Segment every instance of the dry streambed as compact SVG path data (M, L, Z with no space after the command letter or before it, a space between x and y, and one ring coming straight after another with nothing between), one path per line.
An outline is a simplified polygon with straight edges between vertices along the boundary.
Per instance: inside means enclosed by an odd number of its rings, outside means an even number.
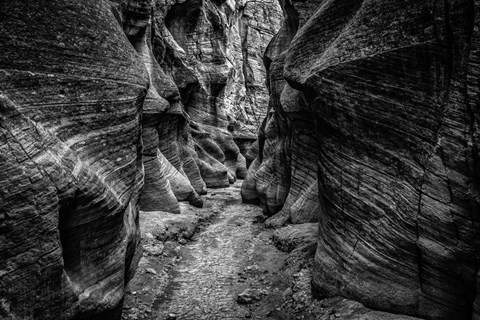
M209 190L204 206L201 210L182 203L182 215L176 215L163 212L146 212L141 215L141 224L144 252L135 277L129 284L123 315L123 320L146 319L166 320L183 319L326 319L408 319L369 310L358 303L340 298L319 301L313 299L310 290L310 266L316 247L316 224L295 225L273 230L264 228L264 217L259 207L242 203L240 195L240 181L228 188Z

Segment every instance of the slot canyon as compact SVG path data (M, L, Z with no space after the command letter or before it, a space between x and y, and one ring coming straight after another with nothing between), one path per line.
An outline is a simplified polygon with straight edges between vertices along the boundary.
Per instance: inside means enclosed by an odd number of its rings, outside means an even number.
M480 0L0 0L0 320L188 320L207 319L480 320L480 209Z

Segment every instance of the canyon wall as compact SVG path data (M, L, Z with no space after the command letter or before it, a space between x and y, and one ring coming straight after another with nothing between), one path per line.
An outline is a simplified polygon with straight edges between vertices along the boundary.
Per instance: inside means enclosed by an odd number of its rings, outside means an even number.
M191 134L190 145L196 156L196 162L203 180L208 187L223 187L246 175L246 153L256 137L257 129L266 112L268 95L264 85L265 73L263 66L263 52L269 41L279 28L282 17L281 9L277 2L269 1L234 1L190 0L178 1L156 2L154 22L153 49L156 59L178 87L181 102ZM161 138L161 150L171 161L171 145L167 139ZM161 125L164 131L171 125L170 118L165 117Z
M0 5L1 54L0 63L0 319L101 319L119 317L126 283L133 275L136 260L139 256L138 200L143 181L141 150L140 112L148 87L145 69L111 13L109 4L102 1L51 1L2 1Z
M281 1L286 17L283 27L270 43L265 56L270 97L268 114L259 133L259 155L253 162L243 186L243 196L246 201L260 201L266 212L272 215L268 223L274 226L289 222L298 223L319 219L318 245L313 270L313 288L318 297L341 296L357 300L371 308L433 319L480 319L480 299L477 295L480 219L478 215L479 197L478 159L480 70L479 26L480 2L471 0L437 1L308 0L303 2Z
M249 148L255 139L258 122L265 116L268 94L263 84L265 77L261 53L280 26L282 8L274 1L165 1L159 0L45 1L39 0L26 3L18 1L0 2L0 105L0 246L0 319L115 319L120 317L125 285L132 277L141 254L138 215L154 211L180 212L178 201L187 201L196 206L202 206L201 194L209 187L225 186L246 174L247 155L253 158L255 148Z
M206 192L206 187L226 187L238 178L245 178L248 156L258 128L267 108L268 93L264 85L263 50L280 26L282 11L278 3L270 1L185 1L111 0L115 15L135 49L140 53L149 75L150 85L143 113L144 128L143 133L144 148L143 157L145 168L145 188L141 201L141 210L146 211L158 210L179 213L178 201L188 201L195 206L203 206L200 196Z

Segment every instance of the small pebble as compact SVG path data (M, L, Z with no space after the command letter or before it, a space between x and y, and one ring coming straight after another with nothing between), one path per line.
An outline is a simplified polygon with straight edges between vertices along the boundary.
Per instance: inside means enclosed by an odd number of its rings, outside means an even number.
M147 268L146 271L147 273L157 275L157 271L156 273L155 269L151 268Z

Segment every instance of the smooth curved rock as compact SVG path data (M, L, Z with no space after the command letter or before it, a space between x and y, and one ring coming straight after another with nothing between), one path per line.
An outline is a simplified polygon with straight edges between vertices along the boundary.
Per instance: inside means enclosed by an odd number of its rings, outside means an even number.
M148 87L146 71L111 12L109 5L103 1L52 1L45 2L2 2L0 6L1 54L0 59L0 149L0 317L8 319L113 319L120 317L125 285L133 275L140 254L138 220L138 198L143 182L143 170L141 158L140 112Z
M265 77L261 53L279 26L281 18L281 8L276 2L264 1L229 1L218 3L209 0L201 1L192 0L188 1L170 1L164 8L164 24L157 24L156 28L163 37L166 50L162 59L164 67L171 75L179 88L183 103L192 131L192 135L199 157L195 160L208 187L219 187L235 182L238 172L242 178L246 176L246 166L235 139L253 142L259 122L265 113L268 95L263 84ZM247 147L242 150L247 153Z
M142 210L178 212L178 207L172 199L172 191L177 199L201 206L203 200L198 196L206 193L206 187L223 187L246 175L246 161L236 143L237 137L243 140L243 152L248 152L248 146L255 138L256 125L266 105L267 94L263 84L265 73L261 62L263 57L256 51L262 51L279 26L281 17L279 4L267 1L258 1L255 6L243 1L217 3L212 1L112 0L113 11L128 38L139 54L147 70L150 84L143 111L143 126L144 154L146 174L144 195L142 199ZM253 13L263 16L265 20L260 23ZM160 172L160 161L168 172ZM162 179L168 180L171 191ZM256 44L250 48L246 44L250 42ZM164 163L166 158L170 165Z
M250 166L246 176L242 184L241 193L243 203L256 204L260 204L260 199L256 189L255 174L258 169L259 163L258 159L255 159Z
M201 206L207 183L219 181L226 184L246 175L246 161L234 141L238 137L250 144L267 95L261 85L265 77L260 56L245 46L250 41L255 42L255 51L263 49L278 27L281 17L279 4L260 0L255 7L243 2L186 1L197 16L198 26L185 19L181 1L165 0L57 1L22 3L15 1L0 3L0 49L0 107L1 163L0 178L0 317L16 319L119 319L125 286L133 274L139 257L138 210L179 212L178 200ZM207 141L219 149L218 157L201 148ZM185 26L200 30L203 38L184 31ZM267 18L258 21L252 12Z
M254 174L257 193L270 213L291 211L297 201L306 203L319 214L319 238L313 273L314 290L320 297L340 295L360 302L370 308L432 319L479 319L477 291L479 241L479 224L476 209L479 203L477 173L479 78L479 3L475 1L355 1L333 0L327 1L285 2L286 23L268 47L266 58L273 114L267 116L264 136L259 135L260 149L258 170ZM314 190L318 178L318 198L301 199ZM288 161L278 168L277 159L286 153ZM293 185L314 174L303 187ZM252 181L245 186L252 192ZM272 179L277 179L275 185L267 182ZM282 196L288 188L289 197Z

